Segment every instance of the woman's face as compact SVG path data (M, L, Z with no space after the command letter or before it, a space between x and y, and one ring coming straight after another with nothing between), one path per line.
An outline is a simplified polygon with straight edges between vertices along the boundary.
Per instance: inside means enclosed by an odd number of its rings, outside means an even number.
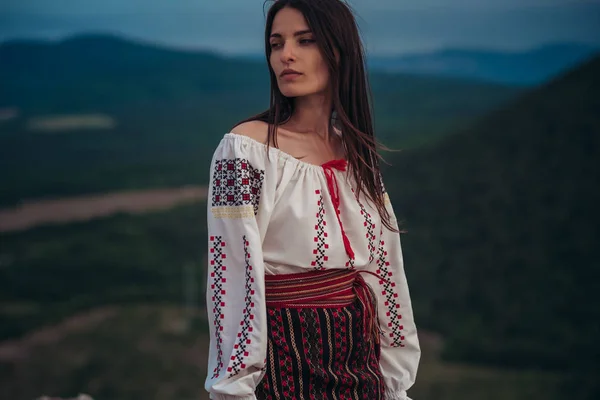
M278 12L274 19L270 39L271 52L270 63L278 82L278 86L283 95L287 97L298 97L324 93L329 87L329 71L326 63L302 13L294 8L286 7Z

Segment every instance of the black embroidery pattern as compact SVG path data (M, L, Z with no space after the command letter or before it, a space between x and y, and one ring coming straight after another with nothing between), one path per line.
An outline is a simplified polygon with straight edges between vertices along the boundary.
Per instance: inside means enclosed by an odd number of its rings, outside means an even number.
M389 267L390 263L387 259L388 252L385 249L385 242L381 237L378 248L378 257L377 262L378 268L375 272L386 280L379 280L381 286L383 287L382 295L386 296L386 300L384 304L388 310L386 314L389 319L388 326L392 331L388 334L392 339L391 347L404 347L404 338L401 331L405 328L401 324L402 316L399 311L401 305L397 303L398 295L395 288L396 284L391 279L393 275ZM382 235L383 231L379 233Z
M221 335L223 330L221 322L225 317L222 311L225 304L223 297L226 293L223 285L225 282L224 273L227 267L223 264L226 257L224 250L225 244L221 236L210 236L210 253L212 257L210 261L210 267L211 289L213 292L212 300L214 320L213 322L215 329L215 340L217 351L217 364L213 372L212 379L217 378L223 366L223 353L221 345L222 341Z
M326 243L326 238L329 236L325 230L326 223L325 218L325 212L323 204L323 197L319 189L314 192L320 197L317 203L318 207L318 211L316 215L317 222L315 226L316 236L314 236L314 242L317 244L313 252L315 259L311 262L311 266L318 270L324 269L324 263L328 260L328 256L325 255L325 251L329 248L329 244Z
M260 170L252 167L247 159L236 158L234 159L223 159L215 161L213 177L212 178L212 206L235 206L252 205L254 210L255 216L257 214L264 177L264 170Z
M364 227L366 228L366 232L365 236L368 242L369 258L369 263L374 260L375 252L375 238L376 240L375 231L375 223L373 223L372 217L370 213L366 209L356 194L355 195L356 199L359 205L361 210L361 214L364 219ZM354 194L354 189L352 189Z
M354 269L355 267L355 263L354 259L351 259L351 258L346 262L345 266L349 268L350 269Z
M248 347L251 343L249 336L253 329L250 322L255 318L252 310L254 307L253 297L255 293L253 287L254 279L252 276L253 267L250 261L251 255L249 251L249 242L244 234L243 241L245 260L246 281L245 286L246 293L245 300L245 306L241 323L240 322L241 329L238 335L238 341L234 346L235 353L232 357L228 368L229 377L233 377L246 367L244 360L249 356Z
M380 189L381 187L382 194L386 194L387 192L383 179L383 177L380 173L379 175L378 178Z

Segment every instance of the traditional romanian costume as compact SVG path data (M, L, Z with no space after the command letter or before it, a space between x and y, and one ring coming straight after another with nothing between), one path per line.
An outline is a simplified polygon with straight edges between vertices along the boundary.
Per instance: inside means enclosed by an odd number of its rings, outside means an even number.
M387 229L382 223L376 208L362 196L357 197L353 180L344 160L334 160L319 166L303 162L276 148L270 148L246 136L228 133L221 141L212 158L208 205L209 267L208 271L207 304L211 337L207 377L205 387L213 399L249 400L260 399L367 399L406 400L406 390L414 383L420 356L420 351L404 269L399 233ZM398 225L386 193L386 205L393 227Z

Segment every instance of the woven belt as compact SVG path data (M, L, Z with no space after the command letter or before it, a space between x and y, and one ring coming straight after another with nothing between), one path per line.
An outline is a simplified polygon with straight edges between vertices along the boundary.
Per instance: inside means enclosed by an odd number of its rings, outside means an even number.
M345 269L332 269L328 270L312 271L303 273L276 275L265 275L266 305L269 308L340 308L350 305L358 298L364 308L363 319L363 325L365 329L365 335L369 341L373 337L378 344L380 331L378 322L376 298L371 288L364 280L360 273L368 273L383 279L378 275L369 271L360 271Z

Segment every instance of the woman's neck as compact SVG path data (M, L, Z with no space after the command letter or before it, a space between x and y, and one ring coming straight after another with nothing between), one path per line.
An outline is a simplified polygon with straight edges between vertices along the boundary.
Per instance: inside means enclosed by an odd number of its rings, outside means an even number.
M294 112L290 119L285 125L290 129L300 133L314 133L318 135L325 141L329 141L330 136L333 132L331 130L331 123L332 105L331 96L324 94L317 94L309 96L295 98L294 108Z

